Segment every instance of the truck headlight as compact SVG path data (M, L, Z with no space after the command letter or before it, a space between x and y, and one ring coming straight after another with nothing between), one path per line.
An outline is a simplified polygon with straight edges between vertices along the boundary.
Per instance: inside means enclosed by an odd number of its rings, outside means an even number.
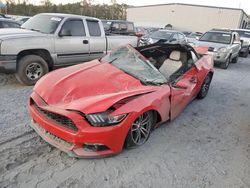
M217 51L217 53L220 53L218 54L222 53L226 53L227 52L227 48L223 47L221 49L220 47Z
M102 127L109 126L117 124L121 122L126 118L127 114L123 114L114 116L111 116L109 115L110 111L106 111L106 112L91 114L87 114L86 117L88 121L92 126L97 127Z

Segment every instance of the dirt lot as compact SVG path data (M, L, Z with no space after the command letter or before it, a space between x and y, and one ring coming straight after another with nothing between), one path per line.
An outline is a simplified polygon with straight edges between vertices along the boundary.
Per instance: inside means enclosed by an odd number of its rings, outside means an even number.
M27 101L33 87L20 86L13 77L0 74L0 172L0 187L108 187L152 187L203 188L207 187L222 188L250 188L250 59L241 58L239 63L231 65L228 70L216 69L210 92L206 99L193 101L176 120L161 127L153 132L148 142L140 148L126 151L114 157L102 159L83 159L79 160L72 158L50 146L38 137L28 126L30 120L27 110Z

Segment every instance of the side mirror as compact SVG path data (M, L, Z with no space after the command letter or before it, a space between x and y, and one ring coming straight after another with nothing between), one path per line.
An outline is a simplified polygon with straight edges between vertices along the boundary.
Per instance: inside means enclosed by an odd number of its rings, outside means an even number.
M59 33L58 35L61 37L66 36L71 36L71 33L69 29L62 29Z
M197 36L195 37L197 41L198 40L201 38Z

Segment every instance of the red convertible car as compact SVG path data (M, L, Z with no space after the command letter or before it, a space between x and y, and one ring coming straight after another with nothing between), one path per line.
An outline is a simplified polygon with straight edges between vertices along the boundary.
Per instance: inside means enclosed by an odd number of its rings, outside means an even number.
M203 99L207 94L213 75L213 61L212 57L208 55L200 56L191 46L175 44L155 44L147 46L135 48L128 45L121 47L113 51L101 59L57 70L52 72L40 79L34 88L29 101L29 108L32 119L31 127L47 142L72 156L79 157L93 157L117 154L125 148L140 146L148 140L151 130L164 122L172 120L184 109L187 104L195 98Z

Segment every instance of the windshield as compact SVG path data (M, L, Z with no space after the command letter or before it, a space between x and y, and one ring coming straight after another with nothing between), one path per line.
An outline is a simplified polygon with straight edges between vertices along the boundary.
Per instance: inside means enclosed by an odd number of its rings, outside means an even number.
M153 32L150 36L150 38L159 39L164 39L169 40L172 34L172 32L162 31L155 31L157 32Z
M250 38L250 29L249 31L245 31L235 30L235 32L237 32L240 36L241 37L246 38Z
M23 24L21 28L31 30L37 31L43 33L49 34L53 34L56 30L58 26L61 22L63 18L64 17L60 17L51 15L36 15L28 20L28 21Z
M231 36L233 36L229 33L215 32L208 32L204 34L200 39L200 41L214 42L217 43L230 44L231 42Z
M151 64L138 52L133 48L129 46L125 46L125 47L118 48L117 50L113 51L109 54L102 58L101 61L108 63L112 63L115 67L136 78L146 84L156 84L154 85L166 83L166 78Z

